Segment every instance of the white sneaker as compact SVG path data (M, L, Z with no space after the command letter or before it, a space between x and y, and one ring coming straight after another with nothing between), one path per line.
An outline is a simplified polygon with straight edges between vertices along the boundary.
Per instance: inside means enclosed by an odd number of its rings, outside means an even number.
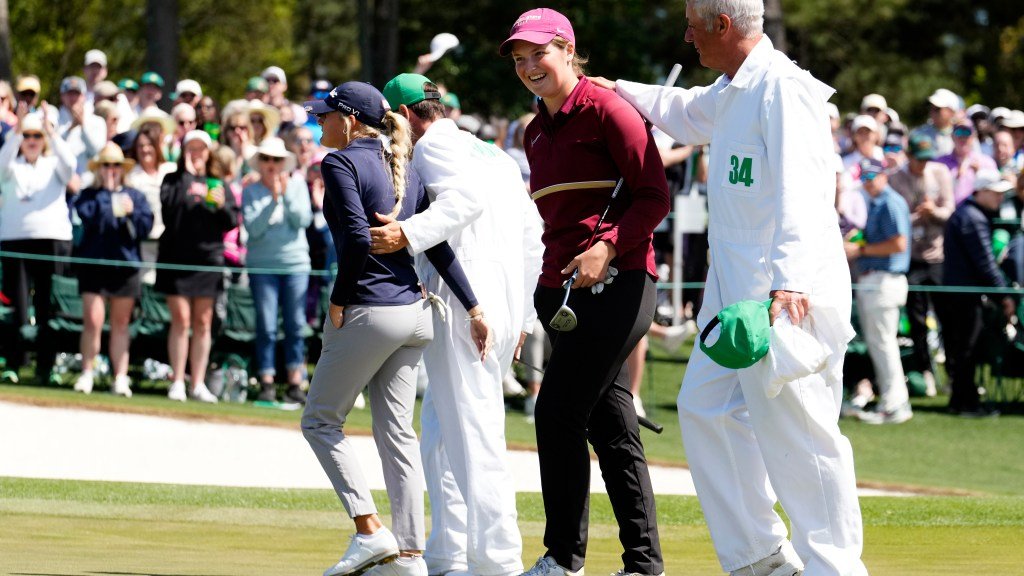
M695 322L691 319L679 325L666 327L663 342L665 349L671 352L678 350L688 339L694 336L698 333L698 328Z
M646 417L646 411L645 411L641 397L638 394L633 397L633 403L637 417Z
M426 563L422 556L408 557L400 556L391 561L383 562L375 565L364 573L364 576L428 576L428 571ZM454 574L450 572L446 576Z
M635 572L626 572L625 569L621 569L611 575L612 576L650 576L639 573ZM665 572L663 572L656 576L664 576Z
M526 392L524 388L516 379L512 371L510 369L505 375L502 382L503 393L504 397L518 397L523 396Z
M573 572L561 566L551 557L544 556L538 559L534 566L522 574L522 576L584 576L584 571L582 567L578 572Z
M171 385L168 391L167 396L170 400L183 402L187 401L186 386L183 380L175 380Z
M212 394L204 383L200 382L194 386L189 395L191 399L201 402L214 404L218 403L217 397Z
M383 527L371 535L364 535L356 534L351 537L349 545L342 557L335 565L324 572L322 576L343 576L359 572L373 565L398 555L399 551L398 544L393 534L387 528ZM424 575L426 572L425 563L423 567Z
M132 398L131 382L127 375L118 375L114 380L110 390L112 394L128 398Z
M800 576L803 572L803 563L793 548L791 543L787 539L777 551L753 564L731 572L729 576Z
M86 394L90 394L94 385L94 377L92 372L83 372L76 381L74 385L74 390Z
M353 407L355 409L361 410L365 409L366 405L365 397L361 391L355 401Z
M861 412L859 415L860 420L868 424L880 425L885 424L899 424L909 421L914 416L911 407L908 403L895 409L886 411L878 410Z

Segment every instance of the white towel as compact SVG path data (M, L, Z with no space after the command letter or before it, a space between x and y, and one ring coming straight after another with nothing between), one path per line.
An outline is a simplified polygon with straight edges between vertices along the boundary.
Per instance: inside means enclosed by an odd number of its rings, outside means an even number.
M812 305L807 316L797 325L793 324L787 312L783 310L772 327L769 351L766 358L769 368L769 378L766 390L767 398L775 398L786 383L826 370L826 384L841 383L841 362L846 350L846 346L855 333L848 319L844 319L834 307Z

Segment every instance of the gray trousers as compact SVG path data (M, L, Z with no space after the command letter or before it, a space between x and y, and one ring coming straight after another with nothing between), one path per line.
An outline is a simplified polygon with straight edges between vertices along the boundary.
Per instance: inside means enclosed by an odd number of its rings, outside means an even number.
M383 474L392 510L392 528L401 550L422 550L425 546L424 523L424 483L419 443L413 427L418 363L425 347L434 337L430 301L422 300L406 306L349 306L344 309L344 325L338 330L327 320L324 327L322 352L312 379L301 423L302 431L329 478L338 496L351 517L378 513L356 455L343 430L344 423L359 393L368 386L373 434L383 465Z

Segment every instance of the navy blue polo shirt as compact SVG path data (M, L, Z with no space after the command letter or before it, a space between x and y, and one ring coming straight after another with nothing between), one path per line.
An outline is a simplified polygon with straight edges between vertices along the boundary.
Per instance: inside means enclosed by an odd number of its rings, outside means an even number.
M861 273L869 271L881 271L904 274L908 271L910 262L911 224L909 207L903 197L888 186L875 198L868 196L869 208L866 224L864 228L864 239L867 244L879 243L900 235L906 237L906 249L902 252L895 253L888 256L863 256L856 260Z
M330 301L339 306L357 304L387 306L411 304L422 297L412 255L405 249L389 254L370 255L370 239L369 228L381 225L373 213L390 214L395 205L394 189L386 165L381 141L376 138L360 138L351 142L345 149L332 152L322 161L321 170L325 185L324 215L333 238L337 255L338 274ZM446 241L423 252L467 310L478 304L461 267ZM426 209L430 205L426 192L413 169L407 167L407 183L401 209L396 218L400 221Z

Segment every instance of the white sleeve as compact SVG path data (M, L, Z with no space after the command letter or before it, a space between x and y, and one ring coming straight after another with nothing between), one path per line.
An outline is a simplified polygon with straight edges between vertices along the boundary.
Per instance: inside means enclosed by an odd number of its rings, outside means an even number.
M97 155L106 143L106 124L104 120L98 116L91 114L85 114L82 129L82 140L85 147L85 153L87 158L92 158Z
M762 120L769 168L777 195L775 226L770 258L773 279L771 289L810 293L819 266L817 261L823 228L822 219L822 206L828 196L828 186L834 187L833 153L830 147L831 138L821 97L812 87L797 79L780 79L774 88L767 91L772 99Z
M484 181L476 177L477 169L468 161L471 157L462 150L459 141L454 138L435 138L427 142L421 142L416 145L412 165L418 174L431 199L428 209L401 222L401 228L409 242L409 247L414 255L422 252L452 237L479 217L484 209L479 196Z
M55 131L49 138L49 143L57 159L57 175L60 181L65 185L69 182L76 171L78 162L77 158L67 143Z
M616 84L616 92L659 129L681 144L698 145L708 144L711 139L715 114L715 99L712 91L713 87L700 87L688 89L643 84L620 80Z
M544 248L542 241L543 223L535 204L524 191L522 195L522 200L524 215L523 243L524 298L524 322L520 332L532 333L534 328L537 315L534 305L534 297L542 267Z

